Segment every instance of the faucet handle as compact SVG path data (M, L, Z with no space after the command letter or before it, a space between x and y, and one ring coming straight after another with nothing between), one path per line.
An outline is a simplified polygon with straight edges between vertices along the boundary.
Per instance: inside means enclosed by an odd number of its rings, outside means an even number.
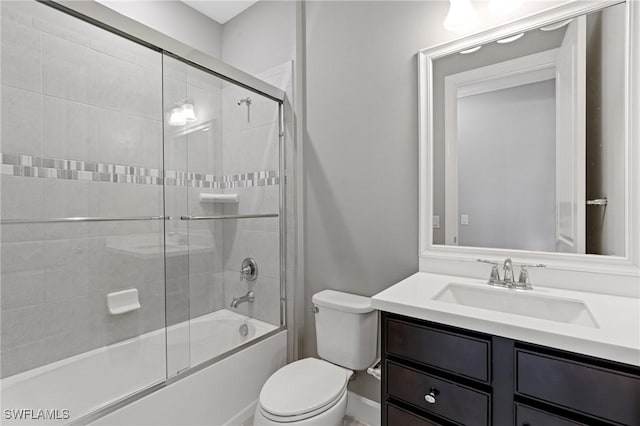
M477 262L485 263L498 266L500 263L495 261L484 259L476 259Z
M533 288L531 284L530 279L529 273L527 268L544 268L547 266L543 264L520 264L521 269L518 281L516 284L516 288L521 289L525 289L529 290Z
M499 263L494 261L483 259L476 259L477 262L485 263L493 265L490 273L490 277L488 281L488 284L493 285L500 285L502 284L499 273Z

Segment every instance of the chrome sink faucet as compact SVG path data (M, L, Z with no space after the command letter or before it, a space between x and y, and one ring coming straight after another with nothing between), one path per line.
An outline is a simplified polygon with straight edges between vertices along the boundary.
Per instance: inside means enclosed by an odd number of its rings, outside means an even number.
M238 297L234 297L230 305L231 308L237 308L239 304L247 302L252 303L255 301L255 295L253 291L249 291L246 295Z
M504 260L503 267L503 282L504 286L509 287L514 287L515 284L514 279L513 266L511 258L507 258Z
M506 258L502 264L503 272L503 277L501 280L499 269L500 264L494 261L482 259L476 259L479 262L492 264L492 268L490 273L490 277L487 284L494 286L520 290L529 290L533 289L530 280L528 270L527 268L534 267L542 268L546 266L542 264L518 264L521 268L520 275L516 282L514 278L513 263L511 258Z

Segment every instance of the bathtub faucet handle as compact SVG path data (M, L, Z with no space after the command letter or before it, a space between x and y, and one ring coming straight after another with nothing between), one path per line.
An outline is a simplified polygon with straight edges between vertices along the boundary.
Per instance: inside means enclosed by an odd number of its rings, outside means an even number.
M255 281L258 275L258 266L256 261L252 258L245 258L242 262L240 272L240 280L242 281L245 279L249 281Z

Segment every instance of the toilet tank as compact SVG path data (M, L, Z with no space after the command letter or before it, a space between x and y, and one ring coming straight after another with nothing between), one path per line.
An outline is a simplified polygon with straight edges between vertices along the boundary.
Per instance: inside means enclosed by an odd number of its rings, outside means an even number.
M316 337L318 353L321 358L338 365L354 370L364 370L374 363L377 351L378 317L377 310L371 307L370 298L331 290L325 290L313 295L312 300L315 313Z

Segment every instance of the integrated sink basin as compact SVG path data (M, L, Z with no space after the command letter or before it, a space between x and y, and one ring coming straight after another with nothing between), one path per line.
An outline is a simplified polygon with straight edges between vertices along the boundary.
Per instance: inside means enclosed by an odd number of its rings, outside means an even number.
M504 288L484 287L454 283L450 283L439 292L433 299L435 301L478 308L483 309L553 321L563 323L598 328L598 325L586 304L579 300L546 296L523 291L518 291Z

